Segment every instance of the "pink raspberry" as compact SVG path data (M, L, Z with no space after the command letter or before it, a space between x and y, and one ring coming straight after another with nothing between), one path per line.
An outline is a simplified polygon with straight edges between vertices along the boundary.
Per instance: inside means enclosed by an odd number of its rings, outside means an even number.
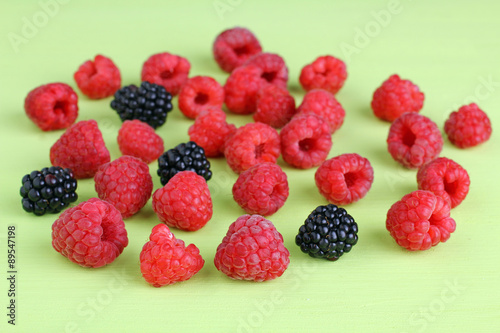
M121 75L119 70L111 59L101 55L96 55L94 61L90 60L84 62L74 74L74 78L80 90L88 97L92 99L102 99L113 95L121 86Z
M62 83L52 83L40 86L30 91L25 99L24 108L27 116L43 131L48 131L62 129L69 127L74 123L78 115L78 96L69 85Z
M192 244L185 246L184 241L175 238L167 226L163 224L159 224L153 228L150 236L150 240L144 245L140 254L140 266L141 272L145 280L154 287L158 287L188 280L201 270L204 264L204 261L199 252L198 248Z
M262 50L260 43L252 32L246 28L237 27L223 31L217 36L213 45L213 52L215 60L222 70L230 73L237 67L241 66L247 59L253 55L260 53Z
M214 263L217 269L232 279L239 280L248 280L260 282L274 279L281 276L287 268L289 264L289 251L284 245L282 235L277 231L272 222L259 215L243 215L230 225L227 233L218 247L214 260Z
M346 205L357 201L365 196L369 190L373 182L374 172L369 160L353 153L354 154L343 154L325 161L317 170L315 174L315 181L320 193L330 202L337 205Z
M273 85L268 85L259 91L257 102L257 110L253 117L256 122L261 122L269 125L275 128L280 128L290 121L290 120L296 112L294 99L286 89Z
M286 89L288 78L288 69L283 58L277 54L271 53L260 53L253 56L246 61L243 66L247 66L252 65L259 67L262 71L260 77L268 83L281 87Z
M216 157L224 155L225 142L236 130L235 125L226 123L226 114L220 108L214 107L210 107L203 111L202 111L196 119L193 125L189 127L188 132L190 139L203 148L207 157Z
M71 261L81 266L97 268L111 263L121 254L123 250L128 244L127 232L121 214L114 206L107 202L96 198L92 198L64 211L52 225L52 245L57 252L66 257Z
M450 234L456 230L456 223L450 216L450 206L445 200L429 191L417 190L406 195L399 201L392 205L387 214L386 227L389 232L399 245L411 251L426 250L442 242L446 242L450 238Z
M441 197L451 204L451 209L457 206L463 201L467 195L469 190L470 181L468 173L462 166L450 159L443 157L439 157L425 164L419 168L417 175L418 188L421 190L427 190L432 192L436 195Z
M277 159L280 154L280 140L278 132L273 128L268 125L261 123L249 123L237 129L234 134L227 141L225 145L225 150L224 154L228 164L234 172L239 173L257 164L264 162L276 163Z
M406 112L418 112L422 109L424 100L424 94L420 92L419 87L408 80L403 80L397 75L391 75L380 87L375 90L371 104L374 114L379 118L391 122Z
M181 88L187 81L190 69L190 62L185 58L165 52L164 53L154 54L147 59L143 65L141 76L142 81L146 81L163 86L167 91L174 96L180 92Z
M239 114L250 114L256 111L257 103L257 98L259 90L268 84L261 76L263 72L262 69L254 65L248 65L236 68L229 76L224 86L225 102L226 106L231 112Z
M179 109L188 118L194 119L198 116L200 112L208 107L216 107L221 108L224 102L224 89L217 81L210 77L206 76L196 76L191 78L190 78L182 88L179 94Z
M123 218L127 218L137 213L147 202L151 196L153 184L148 165L140 159L130 156L123 156L111 162L101 165L94 177L95 185L95 189L100 199L104 200L114 205L120 212Z
M174 227L186 231L195 231L203 227L211 219L213 211L212 208L212 201L206 180L192 171L182 171L175 174L168 182L165 186L155 191L153 195L153 208L159 219L170 227Z
M133 156L139 158L148 164L158 159L160 155L164 152L164 144L163 140L150 125L138 120L125 120L119 130L117 139L119 148L122 154Z
M233 196L236 202L249 214L257 214L265 216L272 215L283 206L288 197L289 191L287 176L278 165L274 163L264 162L253 166L240 174L232 189Z
M300 83L304 90L308 91L314 89L323 89L335 94L341 89L347 77L346 65L343 61L330 55L318 57L314 62L303 67L299 79Z
M327 157L330 151L332 144L329 124L321 117L314 114L307 113L305 114L298 114L292 118L290 122L283 127L280 133L281 149L283 159L289 164L297 168L306 169L320 165Z
M89 178L94 176L100 166L110 161L110 155L108 150L105 145L102 135L95 120L90 120L86 121L79 121L66 130L61 136L53 145L50 150L50 160L52 165L70 169L73 171L75 178Z
M444 128L449 140L456 146L460 148L466 148L475 146L487 141L490 137L492 132L491 124L490 120L484 111L483 111L474 103L460 107L458 111L452 112L447 120L446 120Z
M391 125L387 140L388 150L394 160L408 168L417 168L437 157L441 152L443 145L443 140L440 132L436 124L428 118L415 112L408 112L396 119Z
M345 112L341 104L337 100L333 94L325 90L319 89L313 89L306 93L301 104L298 108L297 113L314 113L324 118L329 123L330 131L332 134L342 126L345 116Z

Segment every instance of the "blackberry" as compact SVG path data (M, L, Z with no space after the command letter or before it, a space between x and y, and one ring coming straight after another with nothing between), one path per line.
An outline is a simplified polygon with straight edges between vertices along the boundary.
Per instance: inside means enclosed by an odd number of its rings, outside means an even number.
M357 242L358 238L357 234L358 230L357 224L351 216L347 214L346 210L333 204L329 204L326 206L318 206L308 217L300 228L295 240L296 243L300 248L302 252L307 253L312 257L319 258L324 258L331 261L335 261L345 253L350 251Z
M203 148L199 146L193 141L188 141L190 142L178 144L176 147L165 152L159 157L158 162L159 167L157 173L160 178L162 185L164 185L177 173L181 171L193 171L204 178L208 181L212 177L212 173L210 169L210 163L207 159Z
M118 90L114 95L114 99L111 103L111 108L116 110L122 121L137 119L146 123L155 128L162 126L165 122L168 114L172 109L172 95L163 88L165 87L145 81L139 87L132 85L126 86Z
M22 197L22 206L25 211L40 216L46 213L57 213L67 208L69 204L76 201L78 197L76 192L77 186L77 182L74 177L73 172L69 169L64 169L60 167L53 166L48 168L44 168L40 171L37 170L25 175L22 179L22 185L20 189L20 193Z

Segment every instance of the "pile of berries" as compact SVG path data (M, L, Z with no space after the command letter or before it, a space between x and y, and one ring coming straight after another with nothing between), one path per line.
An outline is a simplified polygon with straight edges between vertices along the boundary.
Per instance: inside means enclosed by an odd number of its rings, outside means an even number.
M283 275L290 262L290 253L284 245L283 236L266 216L272 216L285 206L289 195L289 178L277 159L281 156L288 167L300 169L316 168L314 179L318 191L328 203L314 208L299 228L295 241L302 251L313 257L336 261L358 243L358 224L342 205L352 204L367 196L374 180L374 170L369 160L356 153L347 153L329 158L333 135L343 127L346 112L336 96L348 78L344 61L330 55L320 56L302 68L298 80L305 93L299 106L288 89L289 71L284 59L278 54L265 52L256 36L248 29L237 27L219 33L213 44L213 56L220 68L229 74L223 86L209 76L190 76L191 65L186 58L165 52L152 55L142 64L141 84L121 87L121 72L110 58L100 55L82 64L74 74L76 85L89 99L101 99L113 96L110 106L123 122L117 136L117 145L123 156L112 160L96 120L78 120L78 94L66 83L51 83L35 88L25 98L25 110L28 117L43 131L66 129L50 150L51 167L33 171L23 177L20 190L23 210L38 215L62 212L52 226L52 244L55 250L75 263L85 267L99 267L112 263L129 243L124 221L138 213L152 199L152 207L160 223L154 227L139 256L141 274L150 285L158 287L190 279L203 268L205 262L196 246L177 239L170 228L194 232L206 226L213 216L213 202L208 183L213 176L209 158L223 156L237 178L232 187L233 199L245 213L234 220L216 250L214 266L231 279L261 281L271 280ZM470 184L469 174L459 163L440 155L444 144L440 129L430 118L420 114L425 96L413 82L392 74L374 93L371 104L375 116L390 123L386 146L391 157L404 167L418 170L416 175L418 190L405 195L387 211L386 228L399 245L412 251L425 250L448 240L457 227L449 212L466 198ZM487 141L492 133L490 119L475 103L451 113L443 128L450 142L460 148L468 148ZM188 129L189 140L165 151L163 138L155 131L166 123L167 116L173 109L172 99L178 95L178 110L193 123ZM64 211L77 200L77 179L93 177L96 196ZM254 121L238 128L226 121L226 110L235 114L253 114ZM162 187L155 189L149 166L155 160L158 164L157 174Z

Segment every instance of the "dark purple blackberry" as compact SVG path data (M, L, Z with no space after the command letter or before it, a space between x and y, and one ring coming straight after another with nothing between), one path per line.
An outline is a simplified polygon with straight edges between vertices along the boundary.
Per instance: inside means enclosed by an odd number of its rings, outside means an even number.
M346 210L333 204L329 204L326 206L318 206L308 217L300 228L295 240L296 244L300 247L301 251L308 254L312 257L320 258L324 258L328 260L335 261L345 253L350 252L352 248L357 242L358 238L357 234L358 230L357 224L351 216L347 214Z
M144 81L139 87L132 85L126 86L118 90L114 95L114 99L111 103L111 108L115 110L123 121L137 119L146 123L155 128L162 126L165 122L168 114L172 109L172 95L162 86Z
M212 177L212 173L210 169L210 163L207 159L203 148L199 146L193 141L179 144L174 148L167 151L160 156L158 160L158 168L157 173L160 177L162 185L164 185L177 173L181 171L193 171L204 178L208 181Z
M64 169L60 167L53 166L48 168L44 168L40 171L34 171L26 175L22 179L22 185L20 189L20 193L22 197L22 206L25 211L40 216L46 213L57 213L67 208L69 204L76 201L78 197L76 193L77 183L72 171L69 169Z

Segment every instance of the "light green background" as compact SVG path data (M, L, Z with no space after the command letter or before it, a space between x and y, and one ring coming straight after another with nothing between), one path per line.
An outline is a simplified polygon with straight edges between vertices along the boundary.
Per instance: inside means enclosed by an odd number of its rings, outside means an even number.
M499 142L495 128L490 142L466 151L454 147L446 139L442 154L459 162L469 171L471 182L469 197L451 213L458 226L449 241L422 253L411 253L397 246L385 229L385 215L392 203L416 188L415 172L404 169L390 158L385 145L389 124L375 119L369 106L373 90L394 72L417 83L426 96L422 113L436 122L441 129L448 114L460 105L474 101L490 115L494 127L499 123L500 89L499 4L495 1L272 1L228 0L185 1L65 1L45 13L41 1L3 1L0 16L0 92L2 165L0 275L0 331L37 332L137 332L314 332L494 332L500 329L498 169ZM99 53L112 57L121 71L124 84L139 83L142 63L152 54L166 51L187 57L193 66L189 75L209 75L224 83L227 75L218 68L212 57L211 45L218 32L237 25L246 26L258 36L265 51L279 53L286 60L290 73L289 87L299 104L304 94L297 82L301 67L320 55L331 54L346 60L349 78L337 97L346 110L345 124L334 136L330 157L353 151L371 160L376 178L368 195L359 202L346 207L359 224L359 244L337 262L317 261L301 253L293 239L299 227L312 209L325 202L314 185L314 170L294 170L279 159L290 180L290 195L283 209L269 218L283 235L291 256L290 266L281 278L263 284L231 280L216 270L213 264L214 253L229 224L244 212L232 200L231 188L236 178L222 159L212 160L214 176L209 183L214 203L214 218L201 230L191 233L174 230L175 236L198 246L206 262L204 268L190 281L157 289L149 286L140 275L138 255L157 219L149 203L139 214L125 221L131 243L114 263L101 269L82 269L54 251L51 245L51 225L57 216L36 217L22 212L18 191L23 174L50 164L49 148L63 132L43 133L28 120L23 111L23 99L31 89L45 83L61 81L76 87L72 75L81 63ZM79 94L80 120L97 119L113 159L120 156L116 141L120 121L109 106L110 99L94 102ZM8 223L17 226L18 273L17 327L7 325L6 234ZM165 126L158 130L168 149L188 139L187 129L193 122L181 115L176 105ZM92 179L79 181L79 202L95 196ZM238 125L251 121L251 117L231 115L227 118ZM150 164L156 190L160 186L155 163ZM31 32L26 21L40 25ZM25 38L21 44L12 43L11 38Z

